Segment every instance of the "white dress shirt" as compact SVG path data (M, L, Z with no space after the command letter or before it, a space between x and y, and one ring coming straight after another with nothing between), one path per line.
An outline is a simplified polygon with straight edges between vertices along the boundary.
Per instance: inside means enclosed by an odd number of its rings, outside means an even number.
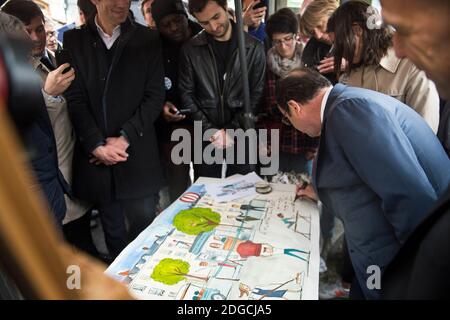
M324 113L328 98L332 89L333 89L333 86L330 86L327 90L322 100L321 107L321 114L320 112L321 120L321 124L323 124Z
M98 23L98 19L97 21L98 16L96 16L95 19L95 23L100 36L108 50L112 47L121 34L121 27L119 24L118 26L114 28L112 35L110 36L102 29Z

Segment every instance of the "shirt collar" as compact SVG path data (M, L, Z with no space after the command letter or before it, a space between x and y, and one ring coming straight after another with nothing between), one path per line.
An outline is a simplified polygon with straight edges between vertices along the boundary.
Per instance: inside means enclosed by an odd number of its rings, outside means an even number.
M393 48L389 48L386 54L380 61L380 66L386 70L392 73L396 73L400 63L403 60L396 56L395 52Z
M99 24L98 21L98 16L96 15L94 20L99 34L102 39L107 47L109 49L110 49L121 33L121 25L116 26L113 30L113 32L111 36L106 33Z
M323 125L324 113L329 96L333 88L333 86L330 86L326 91L324 96L322 100L321 107L321 112L320 114L321 118L321 122Z

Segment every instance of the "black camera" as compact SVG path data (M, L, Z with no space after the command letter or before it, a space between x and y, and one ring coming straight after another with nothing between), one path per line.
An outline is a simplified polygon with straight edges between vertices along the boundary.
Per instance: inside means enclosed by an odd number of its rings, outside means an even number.
M3 99L6 103L9 112L18 129L19 133L27 130L27 129L39 115L42 109L38 102L42 102L41 80L29 63L29 54L31 51L30 43L23 40L0 36L0 61L3 65L2 75L0 81L4 82L1 87L6 88Z
M260 8L267 7L266 3L263 1L261 1L253 6L253 10L259 9Z

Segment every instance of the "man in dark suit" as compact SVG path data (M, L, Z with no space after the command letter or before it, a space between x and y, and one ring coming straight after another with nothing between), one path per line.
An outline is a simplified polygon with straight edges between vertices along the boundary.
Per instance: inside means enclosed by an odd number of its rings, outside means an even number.
M406 242L386 270L382 280L383 298L388 299L448 299L450 295L450 279L448 275L450 268L450 188L446 193L439 199L425 219ZM450 17L450 2L445 0L432 0L428 1L412 0L382 0L384 22L394 25L397 31L394 37L394 47L398 56L405 56L412 60L419 68L425 70L428 76L436 83L439 93L443 99L450 99L450 29L448 25ZM450 155L450 103L446 103L441 118L438 135Z
M321 136L318 154L314 164L313 183L317 194L325 206L343 221L346 238L357 280L352 283L352 291L361 289L364 298L375 299L380 297L379 285L371 286L372 265L382 273L411 233L422 220L437 198L443 194L450 182L450 162L438 140L427 124L417 114L404 104L386 95L359 88L352 88L339 84L332 87L328 80L314 71L303 68L292 72L288 77L280 82L278 100L281 111L297 129L313 137Z
M78 139L75 146L73 166L73 184L74 194L80 199L94 203L99 210L103 225L108 249L113 257L117 256L124 247L152 222L155 216L156 194L162 183L162 176L154 127L154 123L162 110L164 99L164 75L160 41L156 32L134 23L128 19L129 1L105 0L92 0L97 9L97 14L91 17L84 27L64 33L64 47L70 51L77 76L66 94L69 111ZM124 217L128 220L129 228L127 233Z

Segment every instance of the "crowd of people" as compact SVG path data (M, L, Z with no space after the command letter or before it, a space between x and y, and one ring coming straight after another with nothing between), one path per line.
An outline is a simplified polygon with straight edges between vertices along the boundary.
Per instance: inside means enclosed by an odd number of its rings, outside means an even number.
M296 195L320 202L323 248L329 245L335 216L343 221L345 237L344 259L348 261L343 281L354 299L404 298L448 298L450 284L445 273L450 267L449 249L450 107L446 102L450 97L450 30L448 26L450 3L445 0L382 0L382 16L365 1L311 0L297 13L288 8L282 8L269 16L266 0L242 0L245 56L251 105L246 108L235 11L229 9L226 0L188 0L187 5L180 0L142 0L140 8L148 26L137 24L130 12L130 0L78 0L81 27L65 32L63 44L56 42L54 27L47 21L38 5L30 0L9 0L0 8L0 33L31 43L29 61L42 83L42 99L36 102L39 113L32 126L21 134L39 185L29 187L41 190L58 225L68 242L97 258L101 256L92 240L90 225L92 209L99 213L109 255L101 258L109 263L152 222L161 206L161 190L166 187L170 201L175 201L191 184L191 167L195 179L201 176L218 178L255 171L247 153L243 162L238 161L241 151L228 130L248 129L248 111L252 114L258 128L278 132L278 141L270 140L259 148L267 153L276 145L280 172L308 173L312 184L299 186ZM218 162L192 161L180 163L172 158L177 142L171 138L180 128L200 140L200 150L192 150L193 155L215 149ZM383 275L382 286L369 286L369 266L379 266ZM61 48L71 60L61 64L56 61ZM233 150L234 158L225 157L219 150ZM195 123L201 123L201 136L196 135ZM204 141L202 134L213 131Z

